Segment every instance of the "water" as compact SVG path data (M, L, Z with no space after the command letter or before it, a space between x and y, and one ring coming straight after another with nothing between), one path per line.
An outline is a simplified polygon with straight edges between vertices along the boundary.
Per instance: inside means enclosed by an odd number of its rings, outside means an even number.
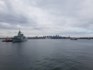
M93 40L75 40L77 41L73 40L49 40L45 39L47 40L28 40L27 42L21 43L10 43L0 42L0 70L93 70Z

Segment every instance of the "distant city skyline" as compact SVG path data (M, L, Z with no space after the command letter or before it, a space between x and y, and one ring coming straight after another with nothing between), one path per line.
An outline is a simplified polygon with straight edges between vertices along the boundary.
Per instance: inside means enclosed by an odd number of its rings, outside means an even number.
M19 29L27 36L40 36L53 35L76 36L93 36L93 0L0 0L0 37L11 36L12 36L16 35Z

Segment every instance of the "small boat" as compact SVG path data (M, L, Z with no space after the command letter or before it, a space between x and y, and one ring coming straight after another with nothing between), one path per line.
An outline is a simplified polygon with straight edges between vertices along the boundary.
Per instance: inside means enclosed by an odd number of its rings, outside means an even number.
M1 41L3 42L12 42L12 38L6 38Z

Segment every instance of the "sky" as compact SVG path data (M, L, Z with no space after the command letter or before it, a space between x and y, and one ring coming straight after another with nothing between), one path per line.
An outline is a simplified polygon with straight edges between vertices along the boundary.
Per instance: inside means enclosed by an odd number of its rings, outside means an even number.
M16 35L19 29L27 36L34 36L51 35L55 35L72 36L93 36L93 0L0 0L0 35L1 37L6 36L12 36Z

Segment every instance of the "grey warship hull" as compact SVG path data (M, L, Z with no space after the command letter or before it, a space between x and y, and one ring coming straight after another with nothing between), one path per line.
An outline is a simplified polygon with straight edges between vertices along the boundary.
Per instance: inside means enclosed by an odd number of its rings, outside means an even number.
M27 41L27 38L20 32L22 31L19 31L17 36L14 36L12 40L12 42L15 42L13 43L18 42L22 42Z
M24 42L28 40L26 39L13 39L12 41L13 43L20 42Z

